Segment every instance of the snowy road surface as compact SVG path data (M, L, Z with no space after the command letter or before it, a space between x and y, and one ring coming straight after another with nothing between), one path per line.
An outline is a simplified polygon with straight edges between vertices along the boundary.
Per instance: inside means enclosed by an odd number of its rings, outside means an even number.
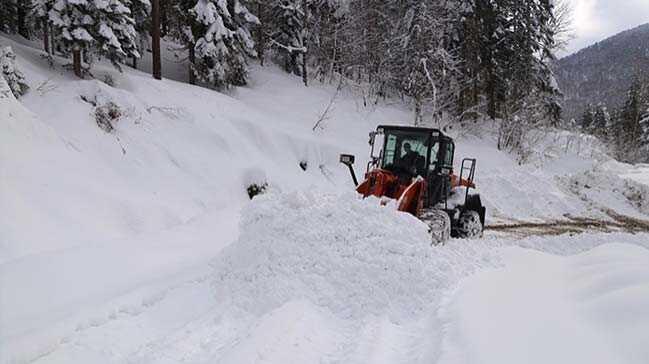
M68 363L519 363L576 362L607 363L644 363L649 356L640 333L649 331L649 235L609 234L530 238L518 241L489 238L471 242L455 240L444 246L430 247L425 226L414 218L379 207L375 200L360 200L353 194L335 195L310 192L270 193L257 199L243 211L241 233L237 241L224 248L209 265L199 264L165 283L151 282L101 305L87 306L83 313L36 332L22 332L18 341L11 335L3 337L5 362Z

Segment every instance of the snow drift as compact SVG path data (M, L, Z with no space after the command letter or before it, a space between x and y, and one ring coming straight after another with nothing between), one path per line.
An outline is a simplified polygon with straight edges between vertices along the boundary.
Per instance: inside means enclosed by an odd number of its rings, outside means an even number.
M439 363L499 363L594 363L611 364L615 363L640 364L649 361L649 350L646 345L646 333L649 329L649 249L629 244L606 244L579 255L563 258L521 248L510 248L504 251L505 267L491 272L482 272L462 282L454 295L446 304L442 316L447 326L443 355Z

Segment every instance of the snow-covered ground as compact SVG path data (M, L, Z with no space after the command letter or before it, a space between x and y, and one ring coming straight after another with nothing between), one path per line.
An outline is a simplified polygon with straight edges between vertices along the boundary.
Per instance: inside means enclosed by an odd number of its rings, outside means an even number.
M101 63L92 70L96 80L77 81L56 62L53 69L30 45L0 36L0 44L13 46L32 91L20 100L0 99L0 309L0 363L145 363L255 363L430 363L534 362L523 355L544 352L548 361L561 362L561 349L573 363L595 357L602 362L647 363L649 356L639 343L647 329L647 260L649 236L618 233L514 239L491 235L477 241L453 241L442 247L430 247L425 226L413 218L357 198L346 169L337 162L339 153L355 153L359 174L367 160L367 132L382 123L406 123L412 118L406 107L383 103L363 105L361 92L344 89L336 96L319 129L312 130L335 94L335 85L314 84L306 90L299 80L273 67L253 68L251 85L223 94L169 80L155 81L148 74L128 69L122 75ZM572 216L607 218L604 207L638 218L646 218L649 168L612 162L596 140L559 131L540 140L527 164L519 165L516 157L497 150L492 136L458 135L456 158L479 157L477 179L492 223L520 220L547 221ZM116 103L123 113L110 135L96 126L94 107ZM269 193L250 202L245 189L250 183L270 183ZM558 333L566 327L585 336L570 348ZM526 307L536 292L527 280L539 284L545 300ZM504 343L511 338L519 341L518 351L507 352ZM565 344L549 355L545 346L557 340ZM175 66L170 77L181 80L182 68ZM511 311L526 319L505 320ZM549 317L569 321L553 325ZM103 82L109 74L115 86ZM493 326L503 319L504 329ZM545 303L551 308L539 315Z

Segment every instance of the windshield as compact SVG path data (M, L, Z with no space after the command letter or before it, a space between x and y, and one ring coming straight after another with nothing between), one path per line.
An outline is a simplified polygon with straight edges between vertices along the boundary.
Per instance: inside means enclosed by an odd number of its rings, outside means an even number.
M428 152L428 145L430 138L430 133L400 131L385 131L385 144L382 163L382 168L396 172L405 172L413 174L426 176L426 160ZM434 168L437 158L438 144L435 140L431 154L432 160L429 164L429 168Z

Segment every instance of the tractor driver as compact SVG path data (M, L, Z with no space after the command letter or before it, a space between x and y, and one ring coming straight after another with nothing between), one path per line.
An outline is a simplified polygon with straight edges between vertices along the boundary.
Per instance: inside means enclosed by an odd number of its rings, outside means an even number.
M413 151L409 142L405 142L403 146L405 153L400 159L400 163L401 167L405 168L410 171L411 170L416 170L418 160L420 156L417 152Z

